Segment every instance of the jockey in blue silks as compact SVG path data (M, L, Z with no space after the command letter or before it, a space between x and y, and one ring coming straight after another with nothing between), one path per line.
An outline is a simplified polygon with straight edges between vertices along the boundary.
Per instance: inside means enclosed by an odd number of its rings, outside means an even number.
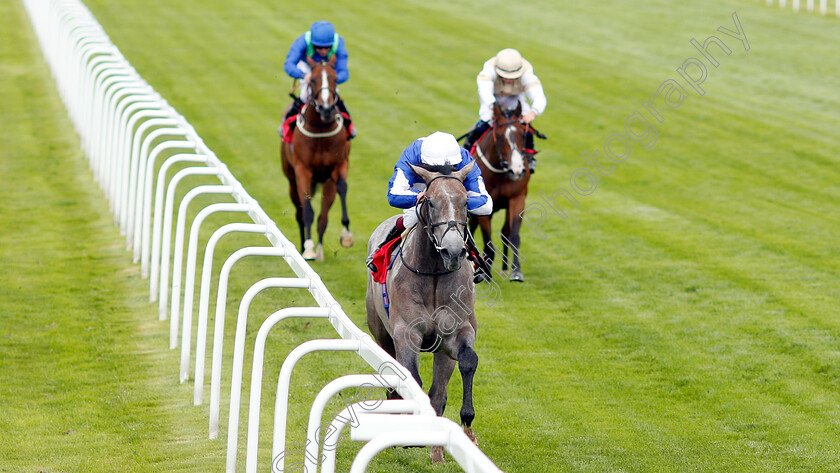
M315 62L328 61L335 55L336 84L342 84L349 79L348 54L345 44L344 38L336 33L333 25L327 21L316 21L311 25L311 29L294 40L287 54L284 64L284 70L290 77L301 80L300 97L296 99L286 116L288 118L299 113L302 106L307 100L309 96L309 83L311 68L305 59L310 58ZM339 110L347 115L349 120L349 112L339 95L338 104Z
M453 135L438 131L414 141L402 153L394 168L394 172L389 182L387 197L390 205L403 210L403 215L396 223L379 247L398 236L407 228L414 226L418 221L415 207L424 195L426 184L423 179L416 175L409 165L420 166L443 166L448 164L454 166L453 172L459 170L474 161L469 152L460 146ZM479 166L475 165L463 182L467 191L468 199L467 209L470 215L491 215L493 207L492 199L486 190ZM370 267L372 254L367 262Z

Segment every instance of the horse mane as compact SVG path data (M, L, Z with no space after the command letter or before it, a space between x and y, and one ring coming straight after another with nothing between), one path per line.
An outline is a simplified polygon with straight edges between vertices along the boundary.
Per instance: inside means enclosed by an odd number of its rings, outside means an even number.
M439 165L433 165L425 163L420 163L418 166L428 171L445 175L450 175L456 170L456 165L447 162Z

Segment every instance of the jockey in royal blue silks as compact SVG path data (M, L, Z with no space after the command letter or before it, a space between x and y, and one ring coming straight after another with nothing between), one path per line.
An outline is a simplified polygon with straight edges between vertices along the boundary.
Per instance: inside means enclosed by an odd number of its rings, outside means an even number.
M460 170L474 160L468 151L460 146L452 134L441 132L435 132L412 143L404 150L395 166L393 175L389 181L387 196L390 205L403 210L403 215L396 223L379 247L400 235L405 229L413 226L417 223L416 206L425 191L426 183L412 171L409 164L439 166L449 164L454 166L454 171ZM485 187L479 166L475 165L464 181L468 197L467 211L473 215L491 215L493 207L493 202ZM368 257L368 265L370 266L373 254Z
M328 61L335 55L336 85L341 84L349 80L348 55L344 38L335 32L334 26L329 21L316 21L311 25L311 29L294 40L287 54L284 64L284 70L290 77L301 80L300 97L296 99L286 116L288 118L299 113L301 107L307 101L309 94L309 76L311 68L305 59L310 58L315 62ZM349 118L350 114L339 95L338 104L339 110Z

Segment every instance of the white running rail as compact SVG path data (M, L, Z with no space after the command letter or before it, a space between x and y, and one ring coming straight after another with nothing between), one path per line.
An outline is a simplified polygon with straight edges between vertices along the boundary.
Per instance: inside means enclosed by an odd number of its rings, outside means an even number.
M257 462L261 382L251 382L245 471L256 472L259 465L276 473L285 470L287 404L293 366L307 354L316 351L354 351L370 365L374 373L344 375L326 386L316 401L307 434L306 463L309 473L320 467L333 472L335 455L328 438L350 422L352 439L369 443L359 451L351 471L364 471L373 456L386 447L397 445L442 445L466 473L493 473L502 471L479 450L453 421L436 416L429 399L407 371L383 350L367 334L354 325L300 253L197 134L193 127L141 78L113 44L87 8L77 0L23 0L43 51L90 163L95 179L109 200L114 219L141 269L141 276L150 279L150 302L159 297L160 319L171 318L171 348L176 348L181 327L183 350L178 372L182 383L188 379L191 342L193 294L197 260L197 234L204 218L212 212L224 211L249 218L251 222L230 224L215 230L204 259L212 262L213 246L222 235L237 230L265 235L267 246L240 249L226 261L219 278L212 360L210 438L218 436L227 278L231 266L245 255L283 259L296 278L268 278L256 283L243 295L238 314L234 345L226 471L236 470L246 323L249 317L263 320L255 348L252 379L262 378L265 337L274 325L289 317L325 318L337 332L337 339L305 341L286 358L278 381L271 461ZM319 440L312 423L320 420L325 400L340 388L360 384L371 389L394 388L405 400L366 407L364 402L351 405L326 425L334 429ZM261 290L280 287L306 289L316 301L312 307L286 308L269 315L248 313L251 299ZM210 275L206 262L201 273L197 349L194 404L201 404ZM201 211L191 226L186 267L188 291L183 296L180 288L188 202L197 194L219 194L233 202L212 204ZM218 179L219 185L192 185L178 207L174 253L170 247L177 185L198 175ZM167 171L174 163L188 164L167 181ZM170 295L170 252L175 262Z
M821 15L827 15L829 11L829 0L818 0L818 8L815 4L817 3L815 0L807 0L803 2L799 0L791 0L791 10L798 13L802 7L802 3L804 3L805 10L812 13L818 10ZM840 17L840 0L832 0L834 4L834 14L838 17ZM787 0L779 0L778 3L779 8L785 9L788 4ZM767 5L773 5L774 1L772 0L764 0ZM756 2L760 2L762 0L755 0Z

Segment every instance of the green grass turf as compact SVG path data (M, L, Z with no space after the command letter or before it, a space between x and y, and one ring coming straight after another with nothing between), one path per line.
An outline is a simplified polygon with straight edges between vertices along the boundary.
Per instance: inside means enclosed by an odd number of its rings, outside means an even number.
M523 228L524 285L500 282L498 301L480 305L475 427L483 450L505 471L744 472L839 471L840 339L838 272L840 116L840 22L835 18L779 10L762 2L439 2L331 2L327 5L247 1L94 1L88 2L95 16L138 72L182 114L293 241L296 230L279 161L276 127L291 81L281 71L287 45L314 20L328 17L347 40L352 79L340 89L360 129L351 154L350 213L358 244L349 250L338 248L338 212L334 210L326 243L328 261L315 266L346 312L364 328L364 241L377 223L392 213L384 198L386 183L401 149L414 139L438 129L459 135L476 120L475 76L484 60L503 47L518 47L537 69L550 103L536 124L551 139L539 143L539 170L531 184L530 204L568 184L572 173L588 166L580 153L600 151L599 160L616 168L573 208L560 197L567 219L548 213L543 238ZM2 208L2 364L0 368L0 468L24 471L221 471L225 442L205 440L206 406L190 407L191 388L177 385L177 354L165 350L168 323L160 323L107 212L107 205L90 177L18 3L2 4L2 166L8 202ZM690 95L678 108L663 108L656 144L646 150L636 141L627 160L614 163L604 156L604 140L624 131L624 122L636 109L651 121L643 105L665 79L679 79ZM334 375L365 366L350 357L317 355L296 370L290 438L297 440L314 393ZM263 458L268 455L274 380L285 352L308 336L331 336L320 323L284 324L273 338L264 385ZM708 74L701 97L675 72L686 58L701 56L688 42L715 34L733 50ZM385 451L374 463L373 471L459 471L453 464L432 468L423 449ZM229 313L250 283L279 271L269 262L249 262L234 271ZM309 303L304 294L270 294L257 300L261 310ZM721 25L733 31L732 12L737 11L751 49L717 30ZM457 374L451 383L448 416L457 420L460 384ZM345 441L338 457L346 470L354 445ZM424 356L422 373L428 387L431 360Z

